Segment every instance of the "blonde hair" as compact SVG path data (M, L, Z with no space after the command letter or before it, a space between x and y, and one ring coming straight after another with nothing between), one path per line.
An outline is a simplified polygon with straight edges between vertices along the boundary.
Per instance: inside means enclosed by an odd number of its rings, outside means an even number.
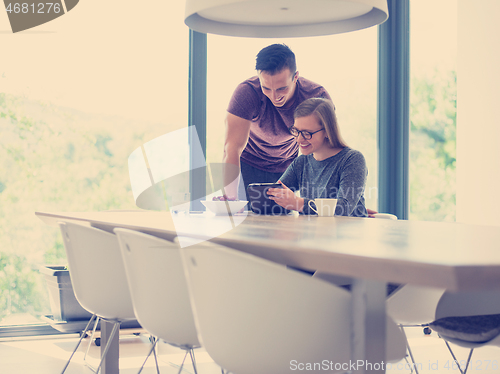
M326 131L329 143L332 148L343 148L347 146L340 133L336 116L335 109L333 102L330 100L322 98L309 98L300 104L295 110L294 115L294 119L308 116L314 114L318 120L319 123Z

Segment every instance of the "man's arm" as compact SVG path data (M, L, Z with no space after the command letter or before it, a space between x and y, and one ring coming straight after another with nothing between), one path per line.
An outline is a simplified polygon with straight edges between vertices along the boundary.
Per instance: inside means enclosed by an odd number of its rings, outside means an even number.
M224 176L225 195L229 198L238 198L238 184L240 172L240 157L248 141L250 131L251 121L232 114L228 112L225 121L226 126L223 161L227 165L225 169Z

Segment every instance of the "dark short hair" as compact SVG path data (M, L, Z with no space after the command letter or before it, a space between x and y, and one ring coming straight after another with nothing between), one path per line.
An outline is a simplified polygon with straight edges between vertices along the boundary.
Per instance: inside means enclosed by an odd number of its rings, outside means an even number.
M293 75L296 71L296 66L295 55L287 45L283 44L273 44L264 48L257 54L256 63L256 70L260 71L264 71L269 74L273 75L282 71L283 69L288 68Z
M319 123L325 130L327 134L329 143L332 148L343 148L348 146L343 139L340 132L335 111L335 106L331 100L323 98L309 98L297 106L294 113L294 119L304 117L311 115L315 115Z

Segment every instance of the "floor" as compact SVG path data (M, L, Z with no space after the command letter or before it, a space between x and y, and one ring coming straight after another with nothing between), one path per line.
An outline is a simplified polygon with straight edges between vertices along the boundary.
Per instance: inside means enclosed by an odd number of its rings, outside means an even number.
M4 374L51 374L60 373L78 339L76 335L54 336L40 338L6 339L0 340L0 373ZM429 336L424 335L421 328L406 328L407 334L416 361L419 373L460 373L443 341L434 333ZM135 335L121 334L120 339L120 374L126 374L137 373L149 349L149 338L147 334ZM500 347L483 347L474 351L468 372L472 373L477 372L484 374L500 374ZM162 374L177 373L184 355L182 350L161 342L158 349L160 370ZM83 359L89 338L86 338L67 370L66 374L92 374L91 369L85 364ZM197 349L196 356L198 374L220 374L220 369L203 349ZM90 365L97 366L101 348L92 343L86 360ZM389 367L387 373L410 373L410 365L404 360ZM467 358L468 350L460 347L454 347L457 359L464 362ZM151 357L142 373L147 374L157 373ZM193 369L188 357L182 373L194 373ZM303 370L307 373L313 372Z

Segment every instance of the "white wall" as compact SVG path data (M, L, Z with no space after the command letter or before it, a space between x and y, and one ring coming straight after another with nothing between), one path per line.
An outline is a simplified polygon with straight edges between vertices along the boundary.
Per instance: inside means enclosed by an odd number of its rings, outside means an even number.
M462 222L500 226L500 46L499 38L500 32L500 0L458 0L458 28L457 137L457 221Z

